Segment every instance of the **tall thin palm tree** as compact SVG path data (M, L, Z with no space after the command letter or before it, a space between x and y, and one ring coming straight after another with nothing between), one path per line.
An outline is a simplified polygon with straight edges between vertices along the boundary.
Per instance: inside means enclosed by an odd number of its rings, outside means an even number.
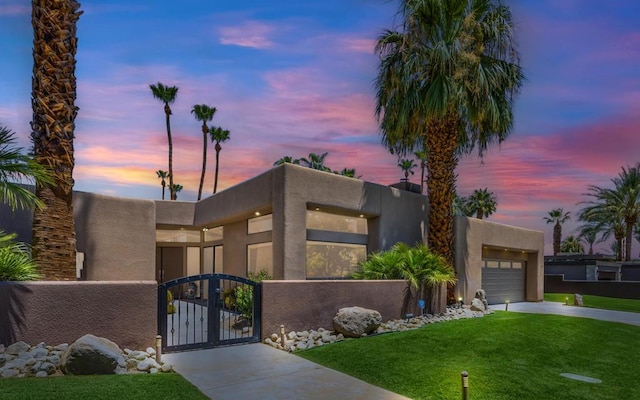
M326 152L322 154L310 153L307 159L303 157L299 159L301 165L313 169L327 172L332 170L325 165L325 160L329 152Z
M191 111L194 115L197 120L202 122L203 146L202 168L197 200L201 200L202 191L204 183L205 173L206 169L207 153L207 142L208 144L207 136L209 129L206 123L211 121L216 113L217 109L204 104L194 105Z
M230 139L230 132L219 127L211 127L209 131L212 142L215 142L216 158L215 176L214 183L213 193L215 194L217 191L218 182L219 164L219 155L222 148L220 144L225 142Z
M564 212L563 208L558 208L548 212L547 216L543 217L546 223L550 223L554 224L553 243L553 250L555 256L560 251L560 247L562 239L562 229L561 225L570 219L570 212Z
M12 210L19 209L27 209L36 208L42 209L46 206L35 194L19 183L29 183L43 185L53 184L53 181L49 172L44 166L36 162L32 157L27 155L25 150L17 146L14 132L0 124L0 203L8 204Z
M413 150L417 143L423 143L428 150L427 161L427 179L429 206L428 247L443 256L449 263L453 263L453 202L459 153L478 150L480 156L493 143L503 141L511 131L513 123L513 106L524 78L519 62L519 56L513 35L514 26L510 9L495 0L400 0L400 26L395 30L387 30L379 37L376 48L380 63L376 80L377 98L376 112L385 145L392 151L403 155Z
M169 177L169 173L167 171L159 170L156 172L158 178L161 179L162 193L162 200L166 199L165 198L166 179Z
M489 192L487 188L482 189L477 189L465 200L466 204L466 208L471 214L475 214L476 218L481 219L484 217L488 217L496 211L497 204L497 200L493 192Z
M170 106L176 99L179 88L174 86L167 86L159 82L155 85L151 84L149 86L152 92L153 97L161 101L164 105L165 121L168 140L168 166L169 180L170 196L171 200L175 200L175 193L173 189L173 180L174 176L173 169L173 148L171 132L170 117L172 113Z
M77 22L81 14L79 2L72 0L32 0L31 20L34 32L33 49L32 101L33 119L31 123L34 160L51 171L54 185L36 184L36 195L46 207L34 209L32 248L34 260L44 278L50 280L76 280L76 244L73 208L73 195L74 141L75 119L79 108L75 106L76 93L76 79L75 75L77 44Z
M420 189L420 193L424 193L425 172L427 164L427 151L426 149L422 149L414 153L414 154L418 159L420 163L421 172Z

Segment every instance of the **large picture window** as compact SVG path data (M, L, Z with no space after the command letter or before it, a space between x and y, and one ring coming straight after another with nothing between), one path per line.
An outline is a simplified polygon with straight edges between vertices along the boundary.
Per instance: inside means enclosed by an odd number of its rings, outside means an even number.
M269 276L273 277L273 250L271 242L264 242L266 243L251 244L247 246L247 273L257 274L264 269L268 272Z
M223 228L224 227L220 226L219 227L211 228L205 228L204 231L204 241L206 242L210 242L219 241L223 240Z
M307 249L306 270L307 278L347 278L353 272L357 270L359 261L366 259L366 245L358 244L339 243L307 241Z
M156 230L156 242L179 242L183 243L185 242L196 243L200 243L200 231L196 230L189 230L181 229L179 230Z
M358 234L367 234L367 219L363 217L348 216L323 212L321 211L307 210L307 229Z
M272 231L272 214L267 215L261 216L249 219L248 224L247 230L248 234L253 234L263 232Z

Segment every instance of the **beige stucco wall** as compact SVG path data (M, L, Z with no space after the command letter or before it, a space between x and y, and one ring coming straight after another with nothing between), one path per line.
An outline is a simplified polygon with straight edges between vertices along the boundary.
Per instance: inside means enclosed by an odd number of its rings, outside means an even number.
M344 307L357 306L374 309L381 313L383 321L400 318L404 293L406 286L406 281L363 281L359 280L317 281L303 281L262 281L262 298L261 333L263 338L275 333L279 333L280 324L285 324L285 331L323 328L333 330L333 318L338 310Z
M462 296L465 302L469 302L474 296L476 291L482 287L482 267L483 251L487 254L498 256L500 252L508 252L508 258L525 260L527 264L526 277L526 301L542 301L544 293L544 237L542 232L525 229L491 222L473 218L457 216L454 225L455 235L455 267L458 277L458 283L456 287L456 296Z
M85 272L87 280L155 280L155 221L156 213L154 201L114 197L82 192L74 192L74 214L76 226L77 248L79 252L85 253Z
M123 348L142 349L154 345L157 328L157 285L155 281L81 282L6 282L0 283L0 344L8 345L14 342L21 340L33 345L43 342L49 345L71 343L85 334L91 334L112 340Z

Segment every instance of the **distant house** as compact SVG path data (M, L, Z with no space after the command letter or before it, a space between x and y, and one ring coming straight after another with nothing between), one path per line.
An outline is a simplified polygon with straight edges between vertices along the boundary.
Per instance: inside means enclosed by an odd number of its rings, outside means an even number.
M345 279L357 267L357 262L372 252L386 250L400 241L410 245L425 241L428 218L427 197L412 191L413 187L391 187L288 164L284 164L197 202L140 200L75 192L74 203L78 251L85 254L82 278L92 280L155 280L162 282L184 276L213 272L244 276L264 269L276 280L320 279ZM543 297L543 233L466 217L457 217L455 223L455 266L458 276L457 295L470 302L477 289L485 288L490 303L525 301L541 301ZM20 233L25 242L31 223L31 214L23 211L13 215L7 207L0 211L0 228Z
M591 255L579 254L561 253L555 256L544 256L544 271L545 275L563 275L565 280L577 280L596 281L600 280L613 281L618 281L623 280L624 276L621 264L615 262L613 257L606 255Z

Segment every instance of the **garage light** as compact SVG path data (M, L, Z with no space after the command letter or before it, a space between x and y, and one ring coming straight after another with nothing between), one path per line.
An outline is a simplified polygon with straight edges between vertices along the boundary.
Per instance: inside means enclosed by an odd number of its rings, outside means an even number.
M253 214L255 214L255 216L260 216L261 215L259 211L257 211Z

